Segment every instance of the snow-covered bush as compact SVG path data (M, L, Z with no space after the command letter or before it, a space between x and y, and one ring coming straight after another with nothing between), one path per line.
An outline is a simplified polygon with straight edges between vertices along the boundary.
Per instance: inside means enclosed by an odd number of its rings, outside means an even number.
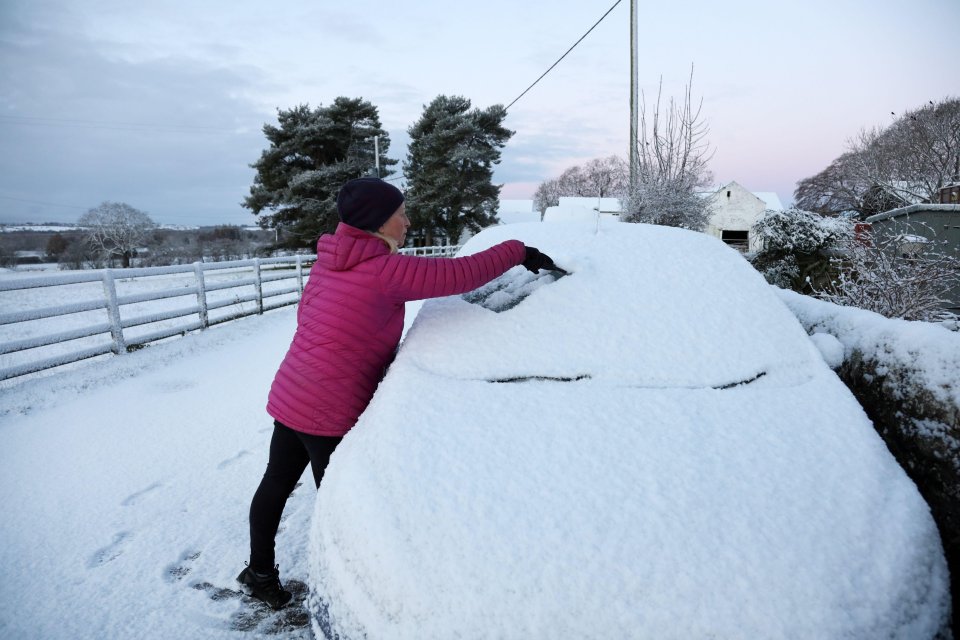
M944 311L950 291L960 285L960 261L955 257L941 252L924 239L913 236L898 235L890 237L878 237L869 242L852 240L847 242L842 256L831 259L836 268L836 277L824 286L815 289L817 296L827 301L846 306L853 306L876 312L886 317L910 320L935 321L952 315Z
M779 287L802 291L825 280L831 265L829 252L839 246L852 235L853 227L849 220L842 218L828 218L812 212L792 208L784 211L767 210L754 226L753 231L762 243L762 250L752 256L751 261L770 283Z

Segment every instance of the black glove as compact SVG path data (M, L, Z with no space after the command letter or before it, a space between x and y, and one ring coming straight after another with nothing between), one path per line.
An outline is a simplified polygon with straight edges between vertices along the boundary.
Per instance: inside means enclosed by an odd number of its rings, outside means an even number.
M552 259L547 255L533 247L525 246L525 257L521 264L528 270L536 274L540 269L554 270L558 270Z

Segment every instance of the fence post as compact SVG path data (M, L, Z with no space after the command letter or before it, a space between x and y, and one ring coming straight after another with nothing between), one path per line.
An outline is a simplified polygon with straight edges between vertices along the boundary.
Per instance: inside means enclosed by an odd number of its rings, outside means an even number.
M107 310L111 328L111 334L114 344L113 349L114 353L120 355L125 354L127 350L123 334L116 291L115 283L112 270L108 268L103 270L103 284L107 305Z
M256 293L257 311L258 314L262 314L264 309L262 287L260 262L259 258L254 258L254 284Z
M296 257L297 277L298 285L298 296L302 298L303 291L304 287L303 283L302 260L302 254L297 254Z
M201 327L205 329L209 327L209 323L204 273L201 262L194 262L194 270L197 281L197 296L199 315L199 319L201 323Z

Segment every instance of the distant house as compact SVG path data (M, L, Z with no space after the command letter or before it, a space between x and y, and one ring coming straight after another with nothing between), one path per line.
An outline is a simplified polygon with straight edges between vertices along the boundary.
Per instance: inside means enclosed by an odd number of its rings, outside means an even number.
M576 197L559 197L559 205L546 208L544 215L543 222L571 222L580 221L590 223L599 223L602 219L619 220L621 205L618 198Z
M762 248L751 228L757 222L766 210L783 210L783 206L777 194L773 192L750 192L734 180L714 191L701 194L708 200L711 212L705 232L720 239L743 252L758 251Z
M899 236L908 240L907 244L912 253L927 247L940 253L960 255L960 204L916 204L898 208L868 217L866 221L871 224L873 234L885 237ZM956 312L960 309L960 286L950 294L950 309ZM945 197L950 198L951 185L940 191L941 200Z
M606 214L614 216L619 216L622 210L622 206L619 198L613 197L560 197L558 206L563 207L582 207L592 211L598 211L602 214Z

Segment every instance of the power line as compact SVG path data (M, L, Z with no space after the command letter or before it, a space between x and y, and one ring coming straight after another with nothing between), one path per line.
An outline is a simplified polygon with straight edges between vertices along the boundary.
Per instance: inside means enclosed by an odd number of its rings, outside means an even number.
M536 80L506 107L504 111L507 111L521 98L552 70L561 61L597 26L603 21L622 0L617 0L597 22L579 39L552 65Z

